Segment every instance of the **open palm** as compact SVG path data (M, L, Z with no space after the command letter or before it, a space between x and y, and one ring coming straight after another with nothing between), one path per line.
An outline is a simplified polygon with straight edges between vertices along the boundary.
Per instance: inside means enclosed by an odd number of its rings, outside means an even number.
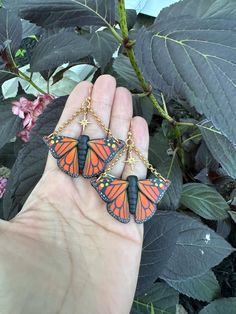
M55 159L49 154L44 174L31 194L20 213L10 222L1 221L0 228L1 235L0 239L1 257L0 313L48 314L61 313L73 314L108 313L129 313L131 306L136 286L142 246L143 226L136 224L133 220L128 224L122 224L114 219L107 213L106 205L97 194L88 180L81 177L73 179L58 169ZM93 87L92 96L92 106L106 125L110 127L113 134L116 138L126 140L130 124L136 146L147 156L148 147L148 129L145 121L139 117L132 118L132 101L130 93L124 88L116 88L115 79L108 75L103 75L97 79ZM70 95L58 124L60 125L72 115L80 106L82 102L89 94L92 84L88 82L81 82ZM129 174L134 174L143 179L146 174L145 168L140 161L135 166L133 171L121 159L112 171L115 176L126 178ZM90 116L90 123L83 134L87 134L91 138L101 138L105 135L103 131ZM61 134L76 138L82 133L81 126L75 121Z

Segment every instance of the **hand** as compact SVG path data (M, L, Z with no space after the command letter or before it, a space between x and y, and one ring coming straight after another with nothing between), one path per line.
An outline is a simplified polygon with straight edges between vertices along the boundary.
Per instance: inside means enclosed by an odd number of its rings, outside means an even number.
M41 313L48 314L61 313L70 314L77 313L82 314L99 313L126 314L130 311L135 291L140 261L143 236L143 225L138 225L132 220L127 224L123 224L117 221L107 213L106 205L100 198L88 180L81 177L74 179L65 174L57 167L56 160L49 154L46 167L43 176L29 197L20 213L10 222L1 221L0 225L1 271L0 306L4 314L16 313L33 314ZM98 78L92 89L92 104L93 108L105 124L109 126L114 136L125 141L131 123L135 144L146 157L148 150L148 128L145 120L140 117L132 118L132 100L130 92L126 89L120 87L116 88L116 80L107 74ZM81 82L73 91L68 99L61 117L58 126L68 119L80 106L83 101L89 94L92 84L88 82ZM143 179L146 175L145 166L140 162L136 163L133 171L121 159L112 171L114 176L125 178L130 174L134 174ZM83 133L91 138L101 138L105 136L104 132L90 116L90 123ZM81 126L75 121L61 134L76 138L82 133Z

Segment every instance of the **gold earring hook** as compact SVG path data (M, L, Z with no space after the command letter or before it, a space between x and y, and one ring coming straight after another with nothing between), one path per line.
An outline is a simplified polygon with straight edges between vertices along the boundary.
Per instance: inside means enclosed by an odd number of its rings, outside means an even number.
M129 130L126 142L126 147L127 145L128 149L132 149L134 146L134 142L132 134L131 130L130 132Z

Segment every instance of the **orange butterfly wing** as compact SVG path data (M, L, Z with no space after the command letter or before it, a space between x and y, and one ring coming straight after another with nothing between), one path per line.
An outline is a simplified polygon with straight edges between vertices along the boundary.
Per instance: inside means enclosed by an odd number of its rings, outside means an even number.
M97 191L100 196L107 204L107 209L110 214L116 219L124 223L128 223L130 219L128 200L127 196L127 192L128 182L123 180L117 179L114 177L109 175L104 177L99 180L92 180L92 185Z
M94 176L96 176L104 172L105 167L108 162L113 159L116 154L119 150L123 148L124 144L124 142L120 140L118 141L111 137L107 138L101 139L97 139L88 141L88 150L87 154L83 171L83 176L86 178L90 178Z
M127 194L126 192L122 192L113 202L107 204L107 209L110 215L112 216L119 221L123 223L128 223L130 220L129 207L128 203Z
M57 164L58 162L58 167L64 172L69 175L73 177L78 177L79 175L78 153L78 141L72 138L68 137L54 135L52 136L43 138L45 143L47 144L51 153L54 158L58 159Z
M88 146L96 153L98 157L104 161L106 163L110 162L114 157L117 153L117 152L123 148L125 143L121 140L116 140L112 137L107 137L109 138L97 139L91 140L88 142Z
M135 215L134 220L135 218L136 223L142 223L144 222L153 216L156 210L156 204L152 203L143 193L138 192L138 197Z
M83 176L86 178L90 178L97 175L101 174L104 171L106 163L100 159L94 151L90 149L89 148L87 154L83 171Z
M135 215L135 219L136 223L142 223L144 222L153 216L156 210L156 206L163 196L166 190L170 184L170 180L163 180L160 178L150 178L150 179L138 181L138 188L139 188L137 204Z
M78 156L77 147L74 147L71 151L67 152L64 156L59 159L58 159L57 163L59 168L64 172L72 177L78 177L79 175L79 169Z
M49 148L50 152L51 152L53 157L57 159L59 159L60 158L71 150L78 145L78 141L77 140L73 138L55 135L49 137L45 136L43 138L44 141Z
M162 178L154 177L156 178L145 179L147 180L142 180L138 181L138 187L141 192L151 201L156 204L160 201L169 185L170 185L170 181L161 179Z

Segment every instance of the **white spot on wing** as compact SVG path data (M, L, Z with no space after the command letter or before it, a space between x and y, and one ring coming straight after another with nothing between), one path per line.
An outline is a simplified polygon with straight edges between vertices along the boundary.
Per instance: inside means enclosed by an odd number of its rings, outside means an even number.
M203 256L204 254L204 252L201 248L200 251Z

